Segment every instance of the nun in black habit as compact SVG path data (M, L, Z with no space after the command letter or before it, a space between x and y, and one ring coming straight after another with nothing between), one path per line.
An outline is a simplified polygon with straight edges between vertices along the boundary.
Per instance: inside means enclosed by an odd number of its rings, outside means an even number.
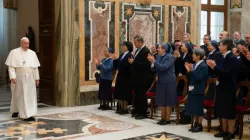
M131 52L133 51L133 45L131 42L127 41L123 43L121 48L123 53L119 56L119 58L115 55L113 55L113 60L114 58L113 64L114 68L118 70L118 72L116 80L114 97L118 100L120 107L116 112L120 114L126 114L128 113L127 106L129 102L132 102L132 97L133 99L132 93L131 78L130 80L131 74L131 66L129 62L128 63L128 58L131 58L132 56Z

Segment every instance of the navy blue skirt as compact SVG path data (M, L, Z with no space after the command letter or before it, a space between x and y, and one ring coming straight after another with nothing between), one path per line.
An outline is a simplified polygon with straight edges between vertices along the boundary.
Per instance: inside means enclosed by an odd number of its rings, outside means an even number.
M186 107L186 114L188 114L192 116L204 116L204 95L202 94L193 94L190 92L189 91Z
M172 107L176 105L177 101L177 100L176 83L174 82L172 83L165 83L161 84L157 83L156 86L156 105L160 106L161 107Z
M99 87L98 98L99 100L104 101L111 101L112 99L112 80L110 80L100 79Z

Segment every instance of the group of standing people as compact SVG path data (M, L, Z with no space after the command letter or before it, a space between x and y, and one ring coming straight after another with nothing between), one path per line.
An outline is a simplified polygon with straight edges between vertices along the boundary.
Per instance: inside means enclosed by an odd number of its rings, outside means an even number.
M191 115L194 119L194 126L189 130L192 132L198 132L203 131L202 122L204 115L204 100L215 100L215 115L222 121L221 126L222 130L214 137L223 137L223 139L230 139L234 138L234 133L236 113L236 96L237 84L239 81L239 73L243 70L246 77L240 79L245 79L249 78L246 74L249 69L250 57L249 48L240 40L236 41L229 38L228 32L224 31L220 33L220 41L211 40L210 35L204 35L204 45L197 47L189 41L190 35L184 33L182 42L177 40L173 43L165 43L153 45L150 51L144 44L144 39L140 36L134 36L134 45L137 49L133 55L133 44L127 41L123 43L122 48L123 53L118 57L108 50L104 52L109 52L107 56L101 64L96 58L97 68L101 70L101 74L112 75L113 70L118 70L115 86L114 96L118 101L120 106L115 113L128 114L127 105L133 104L132 115L136 119L143 119L147 117L147 112L148 106L146 93L151 85L154 80L156 80L155 88L150 88L156 92L156 105L160 107L161 113L161 120L156 124L165 125L170 123L170 116L173 108L178 101L177 97L182 95L183 87L183 83L176 84L176 77L186 75L188 79L188 98L185 106L187 114ZM103 86L108 83L100 81L99 98L101 94L109 96L109 101L112 100L112 78L109 78L109 87L107 91ZM205 91L206 83L209 78L217 78L216 84L211 84L207 95L204 97ZM250 45L250 35L247 39ZM110 61L109 66L105 64ZM239 56L243 60L239 61ZM101 76L102 79L107 76ZM106 68L110 69L108 72Z

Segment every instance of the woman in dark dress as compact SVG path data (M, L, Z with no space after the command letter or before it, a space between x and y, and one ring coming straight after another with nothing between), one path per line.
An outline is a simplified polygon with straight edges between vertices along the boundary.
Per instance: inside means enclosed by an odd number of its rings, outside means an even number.
M190 42L186 42L184 43L183 43L180 49L180 53L179 54L177 50L175 53L175 72L176 76L186 75L187 73L186 69L184 65L186 62L189 63L193 63L193 61L192 57L193 51L192 46ZM184 87L184 81L183 80L179 81L179 82L177 86L177 94L178 96L182 96Z
M116 55L112 55L112 56L114 60L113 62L114 68L118 70L118 72L116 80L114 97L118 100L120 107L116 112L116 113L123 114L127 114L128 112L127 108L128 102L131 102L132 100L132 93L131 78L130 80L131 74L131 66L129 62L128 63L128 58L132 57L131 51L132 53L133 51L133 45L131 42L127 41L128 42L124 42L122 46L122 52L123 52L119 57L119 59Z
M195 124L193 128L192 125L190 131L193 132L198 132L203 131L202 122L204 114L203 110L204 108L204 100L205 88L206 82L208 78L208 68L206 64L203 60L203 59L205 55L205 51L202 49L198 48L194 50L193 57L194 64L188 63L185 64L186 70L187 68L189 85L188 88L188 96L186 108L186 113L194 117Z
M113 60L111 57L112 52L113 54L113 50L112 48L108 48L108 49L104 51L104 54L106 58L102 59L102 61L100 61L100 59L96 57L94 59L95 63L96 61L96 66L97 70L100 70L100 79L99 88L98 97L100 101L100 107L97 108L99 109L106 110L110 109L109 105L108 104L112 99L112 91L113 69Z
M170 124L170 116L172 111L172 107L176 106L177 101L176 84L176 79L174 65L174 57L172 54L172 49L168 44L164 43L158 46L158 56L155 61L154 57L150 54L148 55L148 59L152 64L151 66L153 71L156 71L156 75L157 79L156 84L156 105L160 106L161 110L161 119L157 124L163 125Z
M180 50L179 54L178 51L175 52L175 56L174 54L176 60L175 61L176 76L186 75L186 69L184 65L186 62L191 63L193 63L192 55L193 53L192 45L188 42L184 42L186 43L183 43L180 49ZM177 52L178 54L176 54Z
M217 64L215 61L211 60L207 60L207 64L213 69L218 77L218 85L216 91L215 110L218 117L222 119L222 128L224 130L214 135L216 137L223 137L223 139L228 140L233 139L234 137L235 120L236 116L236 99L237 81L237 77L240 66L239 62L236 57L235 57L231 51L231 50L233 46L233 40L228 38L220 40L220 44L219 49L221 54L223 55L223 59L221 64Z

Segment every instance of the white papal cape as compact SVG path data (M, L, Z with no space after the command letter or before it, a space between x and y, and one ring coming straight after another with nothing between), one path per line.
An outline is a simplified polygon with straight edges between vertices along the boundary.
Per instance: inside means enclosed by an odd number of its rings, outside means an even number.
M35 80L39 80L39 73L38 68L40 65L37 56L35 52L29 49L25 52L20 46L19 48L12 50L9 54L5 64L8 66L10 79L16 78L16 84L11 83L11 87L12 95L10 112L15 113L13 112L18 112L20 117L25 119L35 115L37 112L37 101L36 84Z

